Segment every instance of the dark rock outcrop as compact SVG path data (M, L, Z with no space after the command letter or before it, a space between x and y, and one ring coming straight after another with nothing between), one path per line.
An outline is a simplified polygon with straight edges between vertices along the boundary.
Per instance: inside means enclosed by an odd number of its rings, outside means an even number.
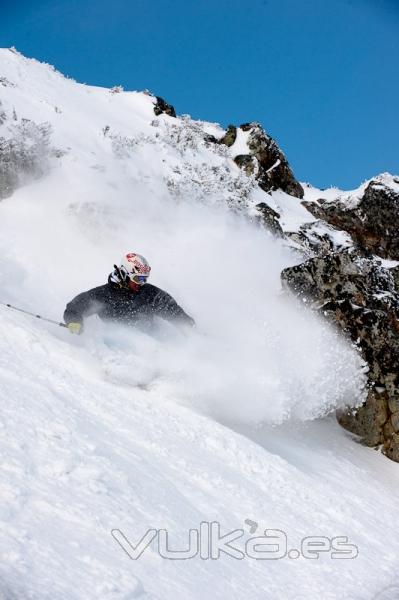
M234 143L236 141L237 133L237 128L233 125L229 125L225 134L222 138L220 138L218 143L226 145L227 147L231 147Z
M267 192L280 189L289 194L298 198L303 198L304 193L302 187L295 178L286 158L276 143L274 139L269 136L258 123L249 123L239 126L244 131L249 132L247 143L251 154L257 158L259 164L258 179L259 186Z
M234 162L249 176L255 174L258 170L258 165L257 161L255 157L249 154L241 154L234 157Z
M322 219L338 228L349 232L356 243L382 257L396 260L399 259L399 178L384 174L370 181L361 198L352 206L344 197L341 201L324 203L322 201L309 203L303 202L307 209L318 218Z
M263 129L259 123L253 122L240 125L239 129L248 133L247 145L248 147L248 154L239 154L234 157L235 162L249 175L255 174L257 180L259 185L264 191L269 192L280 189L285 192L298 198L303 198L304 192L302 187L295 178L286 158L274 140ZM233 146L237 138L237 128L233 125L229 125L224 136L218 140L218 144L223 144L229 147Z
M255 207L259 214L258 218L260 222L266 229L270 231L275 235L279 237L283 237L284 235L283 231L279 222L280 215L265 203L262 202L256 205Z
M386 392L379 393L374 389L369 391L366 401L362 407L356 410L350 409L338 411L337 416L338 422L346 429L359 436L364 444L370 447L377 446L384 443L385 431L387 435L387 445L389 444L394 432L387 431L386 424L389 423L389 415L387 403L387 396Z
M399 294L399 266L398 266L391 269L390 270L391 273L395 284L396 290Z
M154 112L157 117L161 114L166 114L172 117L176 117L176 113L174 107L166 102L162 97L156 96L155 97L156 101L154 105Z

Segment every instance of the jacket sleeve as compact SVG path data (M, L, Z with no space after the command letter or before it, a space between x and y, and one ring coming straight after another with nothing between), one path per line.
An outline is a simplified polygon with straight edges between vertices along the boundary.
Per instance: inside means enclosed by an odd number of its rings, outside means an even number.
M84 318L96 313L97 313L100 304L97 300L96 295L96 289L93 289L78 295L67 304L63 317L66 324L68 324L72 322L83 323Z
M155 297L153 302L156 314L165 319L172 322L180 322L192 326L196 325L194 319L187 314L177 303L172 296L162 290L160 290Z

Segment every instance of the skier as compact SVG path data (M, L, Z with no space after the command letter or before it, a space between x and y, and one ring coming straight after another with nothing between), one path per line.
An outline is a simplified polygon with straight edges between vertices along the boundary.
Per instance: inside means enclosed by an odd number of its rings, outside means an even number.
M132 325L143 323L151 324L155 315L174 323L179 322L193 326L195 322L176 302L169 294L157 287L147 282L151 269L146 259L140 255L132 252L125 255L122 260L120 266L114 265L114 271L109 275L107 284L92 289L77 296L68 304L64 313L64 320L70 332L76 334L82 333L84 318L96 313L101 319Z

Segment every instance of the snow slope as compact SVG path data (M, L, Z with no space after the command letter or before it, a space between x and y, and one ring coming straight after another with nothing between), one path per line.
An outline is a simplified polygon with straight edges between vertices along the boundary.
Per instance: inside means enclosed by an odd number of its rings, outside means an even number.
M358 404L362 398L363 366L354 350L338 334L295 301L280 294L280 270L298 259L287 246L267 234L244 216L266 195L235 166L229 149L205 143L203 133L223 134L218 125L153 115L153 97L143 93L113 91L77 84L44 65L9 50L0 50L1 109L6 115L0 133L6 140L21 133L22 118L51 125L50 145L42 147L42 177L29 179L0 204L0 299L60 320L66 302L78 292L104 282L113 265L126 250L140 251L152 263L152 282L168 290L196 318L197 330L188 333L161 322L154 333L119 329L90 318L84 336L74 339L64 330L0 308L1 420L3 471L1 483L1 586L3 599L64 600L155 598L234 599L371 598L394 582L399 541L390 523L397 507L397 466L373 451L360 447L336 424L330 411L344 403ZM256 535L265 528L284 530L289 548L298 548L306 536L345 537L360 550L354 559L333 558L327 550L316 560L304 557L258 560L246 556L239 560L223 554L217 559L168 560L159 555L155 538L139 559L132 561L110 533L118 529L135 545L148 529L168 529L171 547L186 548L189 528L199 528L201 522L219 522L223 533L242 528L245 532L236 545L242 549L256 526L244 522L248 519L257 523ZM289 216L289 197L276 193L274 200ZM305 210L292 197L293 224Z

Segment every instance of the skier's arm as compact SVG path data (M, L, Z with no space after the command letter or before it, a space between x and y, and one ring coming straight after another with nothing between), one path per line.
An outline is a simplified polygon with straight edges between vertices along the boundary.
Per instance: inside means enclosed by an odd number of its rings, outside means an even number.
M84 318L96 313L98 310L99 304L96 298L95 290L89 290L91 291L84 292L78 295L67 304L64 314L64 320L67 325L71 323L78 323L82 325Z
M177 303L174 298L165 292L160 291L154 299L154 305L156 309L157 314L163 318L169 321L174 322L179 322L192 326L196 325L194 319L187 314Z

